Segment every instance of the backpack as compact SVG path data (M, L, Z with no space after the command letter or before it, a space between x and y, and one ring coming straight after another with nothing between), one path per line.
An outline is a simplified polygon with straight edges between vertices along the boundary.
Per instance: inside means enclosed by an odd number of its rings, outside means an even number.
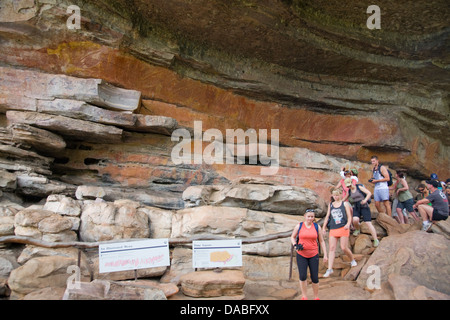
M319 237L319 228L317 223L313 222L313 224L316 230L317 234L317 239L319 254L319 256L321 252L320 248ZM296 243L298 244L299 240L299 234L303 224L303 222L301 222L299 227L298 232L296 239Z
M364 196L367 196L367 194L363 192L360 188L360 186L364 186L363 187L365 186L362 184L356 184L356 186L357 190L361 192ZM369 198L367 202L368 206L371 202L371 198ZM351 189L349 189L349 196L351 193Z
M388 186L392 186L393 184L392 174L390 170L386 168L387 171L389 175L389 181L388 179L387 184ZM375 169L374 167L373 172L378 171L379 171L381 176L383 176L383 178L385 178L383 174L381 173L380 169L382 165L383 164L379 164L377 168Z

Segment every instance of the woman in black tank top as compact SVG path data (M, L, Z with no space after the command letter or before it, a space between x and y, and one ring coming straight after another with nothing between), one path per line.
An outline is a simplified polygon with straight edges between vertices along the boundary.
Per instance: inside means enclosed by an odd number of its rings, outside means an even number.
M324 277L328 277L334 271L332 269L335 257L335 253L338 239L340 239L341 250L350 258L352 267L357 265L352 253L348 246L350 226L352 219L352 214L350 208L350 203L342 201L342 192L339 188L332 191L333 202L328 206L328 210L323 225L323 231L326 232L328 227L330 228L329 241L328 269L324 275Z

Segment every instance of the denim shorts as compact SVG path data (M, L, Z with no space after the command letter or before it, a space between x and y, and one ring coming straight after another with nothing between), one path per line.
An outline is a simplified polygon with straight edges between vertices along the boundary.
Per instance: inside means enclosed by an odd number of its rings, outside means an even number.
M374 200L377 201L382 201L389 200L389 189L375 189L374 192Z
M402 209L402 210L406 208L408 212L412 212L414 211L413 207L414 203L414 200L411 198L403 202L400 202L399 200L397 207L398 208Z

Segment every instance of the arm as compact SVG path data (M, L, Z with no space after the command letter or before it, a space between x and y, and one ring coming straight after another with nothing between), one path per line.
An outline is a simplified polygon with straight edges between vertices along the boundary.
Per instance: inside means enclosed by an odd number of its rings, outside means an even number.
M389 174L387 170L384 166L381 166L380 171L383 177L385 178L381 179L371 181L374 183L382 182L386 182L390 180L389 178Z
M347 202L344 203L344 204L347 216L347 223L344 227L345 229L349 229L352 222L352 214L350 208L350 204Z
M323 232L325 233L327 230L327 226L330 213L330 205L329 203L326 216L324 220L323 227Z
M398 196L399 192L407 191L409 188L408 184L407 183L406 179L403 178L401 181L401 182L404 187L397 190L397 194Z
M388 190L395 190L399 182L399 179L396 179L394 184L388 188L390 189Z
M323 255L323 260L325 264L328 260L327 250L326 245L323 234L323 231L321 227L319 225L319 242L322 249Z
M300 222L294 229L291 235L291 242L292 246L294 246L298 243L296 243L296 239L298 232L300 224Z
M425 205L431 202L428 200L430 199L424 198L416 202L413 206L414 210L415 209L420 205L425 204Z

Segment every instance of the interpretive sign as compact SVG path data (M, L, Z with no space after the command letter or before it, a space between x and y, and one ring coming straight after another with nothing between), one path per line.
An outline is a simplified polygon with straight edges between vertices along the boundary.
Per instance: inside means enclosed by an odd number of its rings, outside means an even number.
M242 266L242 241L237 239L231 240L219 240L197 241L193 241L193 268L218 268Z
M99 272L101 273L112 272L150 268L156 267L169 266L170 264L168 239L150 239L146 240L142 240L101 244L99 247Z

